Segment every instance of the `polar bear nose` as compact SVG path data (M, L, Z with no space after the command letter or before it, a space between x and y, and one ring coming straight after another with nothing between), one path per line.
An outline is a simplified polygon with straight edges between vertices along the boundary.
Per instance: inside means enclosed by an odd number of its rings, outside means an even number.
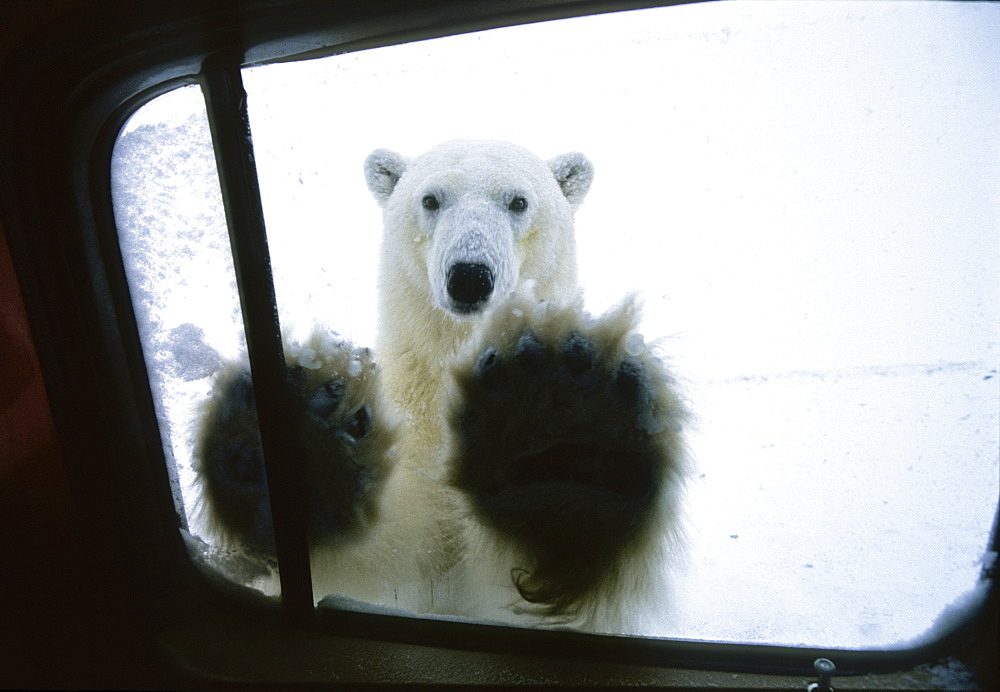
M480 308L486 301L492 293L494 285L494 279L492 270L484 264L456 263L449 268L447 275L447 290L458 312L472 312Z

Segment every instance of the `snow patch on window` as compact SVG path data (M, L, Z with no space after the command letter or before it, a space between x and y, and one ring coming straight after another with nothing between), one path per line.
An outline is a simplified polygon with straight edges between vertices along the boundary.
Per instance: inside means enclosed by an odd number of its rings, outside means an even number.
M212 378L226 358L237 356L245 344L229 240L203 98L199 87L189 85L163 95L138 110L126 124L116 143L112 160L112 195L119 240L168 465L173 478L175 499L182 524L198 535L206 535L198 516L199 495L194 480L192 449L199 410L211 389Z

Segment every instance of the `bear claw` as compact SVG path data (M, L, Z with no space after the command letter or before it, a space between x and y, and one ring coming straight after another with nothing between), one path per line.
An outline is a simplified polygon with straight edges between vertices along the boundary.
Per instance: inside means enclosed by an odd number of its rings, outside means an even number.
M524 332L519 338L514 353L515 359L527 370L531 372L539 372L547 365L548 355L545 347L535 334L529 330Z
M597 351L596 346L579 332L573 331L567 337L564 348L564 355L567 367L572 374L581 374L592 368L596 361Z
M501 364L501 359L497 351L492 348L488 348L482 352L477 361L475 369L476 376L484 383L488 383L498 378Z
M615 384L618 393L631 404L638 407L644 407L649 399L645 377L640 364L631 358L626 358L621 363L616 373Z

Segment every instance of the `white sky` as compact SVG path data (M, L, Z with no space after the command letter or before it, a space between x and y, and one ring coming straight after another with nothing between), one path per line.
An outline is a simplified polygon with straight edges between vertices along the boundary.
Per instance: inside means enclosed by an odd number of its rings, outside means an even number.
M282 321L304 332L318 320L366 345L373 343L380 211L365 187L361 162L377 146L416 156L442 140L465 137L510 139L545 157L580 150L595 163L596 180L577 218L582 278L591 308L599 311L634 289L646 297L646 337L670 336L667 345L699 421L689 436L698 467L689 502L691 551L677 590L678 607L660 633L677 637L828 646L886 646L918 636L975 582L998 492L998 337L1000 305L1000 6L975 3L817 2L709 3L527 26L244 71ZM193 317L190 298L161 307L175 322L198 321L216 349L231 353L236 334L226 320ZM196 87L149 104L132 122L166 120L202 109ZM186 443L178 438L174 450L183 469Z

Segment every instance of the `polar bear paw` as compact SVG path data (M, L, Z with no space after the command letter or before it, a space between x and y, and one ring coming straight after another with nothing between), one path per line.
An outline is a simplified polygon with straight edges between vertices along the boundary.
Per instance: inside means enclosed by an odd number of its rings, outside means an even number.
M496 310L464 355L464 363L456 369L451 423L454 436L450 465L452 484L466 494L472 515L505 541L522 562L511 574L520 596L547 615L572 615L582 602L620 577L630 556L655 553L675 522L676 498L686 465L679 430L685 414L666 369L633 332L639 311L631 299L595 321L577 305L559 306L522 297Z
M391 467L391 450L395 437L395 425L385 417L379 398L378 373L367 349L357 349L318 328L304 344L286 343L285 350L289 385L296 405L286 414L293 417L304 454L309 507L309 540L312 545L356 537L377 520L379 491ZM201 419L196 451L196 466L202 490L202 509L211 531L226 542L239 544L258 552L274 556L275 550L269 497L253 387L247 362L229 364L219 373Z

